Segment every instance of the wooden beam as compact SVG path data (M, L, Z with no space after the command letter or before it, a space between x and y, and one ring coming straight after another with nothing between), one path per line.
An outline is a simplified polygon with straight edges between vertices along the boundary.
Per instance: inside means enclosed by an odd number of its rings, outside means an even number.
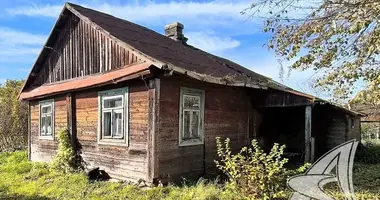
M312 112L312 107L310 106L306 106L305 109L305 162L312 162L311 155L311 130Z
M28 154L28 159L30 162L31 158L31 108L30 101L28 101L28 150L27 148Z
M156 78L149 81L149 108L148 131L148 137L147 149L148 153L147 168L147 182L153 183L158 176L158 158L157 147L159 124L159 116L160 94L160 78Z
M76 129L76 113L75 108L76 110L75 101L75 96L73 93L69 93L66 97L67 115L67 129L71 137L71 140L74 151L76 151L76 144L77 140Z

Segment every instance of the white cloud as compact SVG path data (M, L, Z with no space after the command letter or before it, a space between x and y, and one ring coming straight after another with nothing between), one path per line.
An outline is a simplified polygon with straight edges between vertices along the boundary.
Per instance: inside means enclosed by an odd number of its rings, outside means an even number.
M158 25L162 26L175 21L179 21L185 24L185 30L198 31L194 29L209 29L212 27L228 27L230 34L250 33L258 30L257 26L251 26L257 22L251 19L247 20L248 16L244 16L239 13L243 10L251 5L251 0L217 0L205 2L185 1L158 2L145 0L144 2L139 1L136 3L129 1L128 4L98 3L94 1L85 0L77 3L83 6L104 12L123 19L145 25L154 26ZM54 4L35 5L10 8L5 11L10 15L18 15L38 17L52 17L56 18L62 9L63 4Z
M6 81L6 79L4 78L0 78L0 85L5 83Z
M188 37L188 43L196 47L208 52L219 54L225 51L225 50L232 49L239 47L240 43L239 41L235 40L230 37L220 37L216 35L212 32L188 32L190 33L186 33L186 37Z
M40 16L53 17L57 17L60 12L61 11L63 6L61 5L54 5L49 4L45 5L36 5L19 7L6 9L6 12L11 15L16 15L35 16Z
M26 32L15 30L8 28L4 27L0 27L0 42L5 43L16 45L20 44L27 45L40 45L44 43L46 39L46 36L42 35L34 34Z
M191 17L202 15L228 15L234 17L240 17L240 11L249 6L251 2L247 0L241 0L239 1L221 1L199 2L190 1L184 2L181 1L177 2L176 1L161 3L149 1L145 3L141 3L125 5L111 4L107 3L99 4L90 3L90 4L83 3L82 5L118 16L123 18L139 20L150 20L157 18L168 16ZM36 5L11 8L6 10L9 14L14 15L39 16L52 17L56 17L62 9L63 5L54 5L49 4L45 5Z
M20 31L4 27L0 27L0 62L23 62L27 61L31 59L35 59L35 57L40 51L42 46L46 40L46 36L37 34L27 33L29 32Z

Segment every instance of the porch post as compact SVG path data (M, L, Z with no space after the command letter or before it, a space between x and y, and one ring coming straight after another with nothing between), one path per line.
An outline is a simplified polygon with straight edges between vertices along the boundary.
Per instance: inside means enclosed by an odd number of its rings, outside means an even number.
M75 152L75 154L77 150L76 147L77 138L76 131L76 113L75 96L73 93L69 93L66 97L67 116L67 129L70 135L73 149Z
M31 104L29 100L28 102L28 145L27 149L28 153L28 160L31 161Z
M312 117L311 113L312 111L312 107L310 106L306 106L305 111L305 162L311 162L311 126Z
M160 103L160 78L155 78L149 81L149 121L148 125L147 146L148 151L146 167L147 167L147 174L146 181L149 183L153 183L155 182L159 172L158 169L158 147L157 149L158 136L160 113L159 107Z

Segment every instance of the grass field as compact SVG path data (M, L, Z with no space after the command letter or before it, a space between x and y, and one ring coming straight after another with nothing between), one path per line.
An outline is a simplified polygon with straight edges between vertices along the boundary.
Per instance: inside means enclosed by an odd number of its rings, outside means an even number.
M64 174L51 170L47 164L38 163L34 163L27 161L26 152L15 152L13 153L0 153L0 199L7 199L171 199L175 200L180 199L184 200L189 199L240 199L239 197L230 193L225 191L222 185L213 183L200 182L189 186L179 186L157 187L146 189L139 188L135 186L123 183L99 182L88 182L84 174ZM354 180L357 199L380 199L380 165L356 165L354 169Z

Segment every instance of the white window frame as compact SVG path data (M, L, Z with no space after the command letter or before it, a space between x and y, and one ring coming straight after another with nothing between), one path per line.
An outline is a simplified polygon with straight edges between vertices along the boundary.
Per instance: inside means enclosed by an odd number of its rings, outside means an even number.
M129 130L128 126L129 122L129 87L115 89L104 91L98 92L98 114L99 112L98 119L98 143L101 144L128 146L129 138ZM111 136L104 136L104 112L111 112L111 125L112 123L112 112L120 112L122 109L122 121L123 133L121 137L116 136L112 136L112 124L111 127ZM113 108L104 108L104 100L116 99L117 98L122 98L122 106Z
M54 140L55 136L55 112L54 99L50 99L48 100L40 101L39 104L39 117L38 128L39 138L41 139ZM42 115L42 108L44 107L48 107L50 106L51 108L51 113L49 114L44 114L47 115L51 115L51 126L52 124L51 131L52 131L51 135L42 135L41 129Z
M204 110L205 92L202 90L183 87L181 87L180 90L180 95L179 116L179 146L186 146L199 145L204 144ZM200 102L199 115L199 125L198 130L199 138L191 138L185 139L184 136L184 118L183 116L185 111L193 111L193 109L184 109L184 98L185 96L189 96L199 98ZM192 120L192 117L190 117L190 120ZM191 114L192 116L192 112L190 112Z

